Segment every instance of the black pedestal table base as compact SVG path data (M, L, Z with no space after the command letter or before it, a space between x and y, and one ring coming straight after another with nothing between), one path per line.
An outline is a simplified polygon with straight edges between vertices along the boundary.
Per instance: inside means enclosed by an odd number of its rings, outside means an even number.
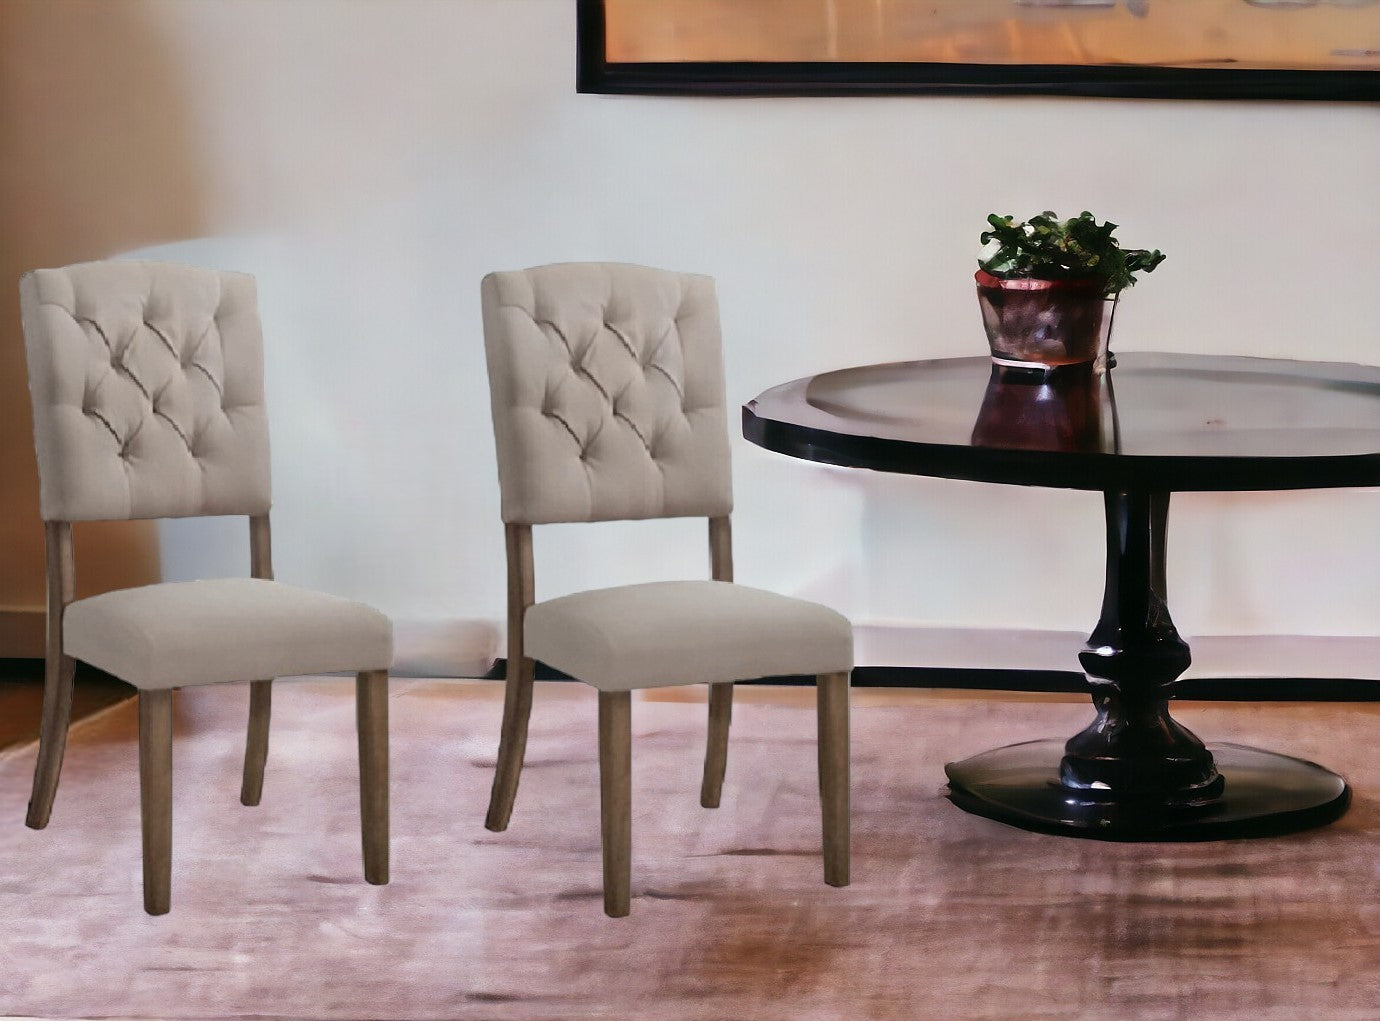
M1236 745L1207 746L1168 714L1169 687L1190 664L1189 648L1174 628L1165 600L1165 539L1169 497L1167 493L1111 491L1104 494L1107 528L1107 573L1102 615L1079 658L1089 678L1096 717L1089 726L1066 742L1038 741L993 750L947 766L951 801L968 811L1027 829L1110 840L1198 840L1283 833L1325 824L1343 815L1351 797L1344 779L1320 766L1284 755Z
M1232 743L1207 746L1224 783L1222 793L1197 805L1174 805L1161 802L1096 801L1064 787L1058 774L1063 741L1048 740L1023 743L989 751L947 766L950 801L966 811L1028 830L1060 835L1119 841L1188 841L1277 835L1321 826L1340 818L1350 804L1350 790L1341 777L1314 763Z

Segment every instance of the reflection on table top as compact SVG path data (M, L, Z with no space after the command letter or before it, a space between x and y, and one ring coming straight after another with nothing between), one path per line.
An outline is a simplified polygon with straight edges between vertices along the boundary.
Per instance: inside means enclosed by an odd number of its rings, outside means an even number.
M1085 489L1228 490L1380 485L1380 368L1344 364L1182 354L1129 353L1103 376L1075 367L1049 375L996 369L986 357L895 363L837 370L772 388L744 406L744 435L768 449L817 461L916 474Z

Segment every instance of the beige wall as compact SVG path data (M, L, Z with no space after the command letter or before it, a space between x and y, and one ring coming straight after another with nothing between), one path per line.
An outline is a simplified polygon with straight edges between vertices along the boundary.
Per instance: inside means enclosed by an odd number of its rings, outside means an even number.
M93 4L3 3L6 143L0 199L18 231L0 244L11 281L24 268L177 241L145 252L257 273L264 313L275 476L275 552L280 578L370 600L403 621L500 620L503 603L502 545L479 329L478 280L485 271L569 259L617 259L712 273L720 282L730 399L740 402L788 378L854 363L984 352L970 275L986 213L1089 209L1120 222L1127 243L1163 248L1170 259L1127 298L1117 320L1118 348L1231 352L1377 362L1380 290L1371 285L1367 239L1380 235L1380 118L1374 105L946 98L708 100L575 94L573 0L199 0L116 0ZM1099 497L833 470L767 454L735 438L737 568L742 581L824 599L859 620L1086 630L1100 604L1102 529ZM1378 500L1370 492L1176 497L1169 539L1175 617L1184 632L1303 631L1380 634ZM702 525L675 523L538 530L539 596L597 583L703 573ZM13 299L8 299L5 350L12 485L0 500L9 601L36 600L42 591ZM160 568L168 578L244 570L244 528L237 522L181 522L159 529ZM1001 539L1016 522L1031 538L1015 553Z

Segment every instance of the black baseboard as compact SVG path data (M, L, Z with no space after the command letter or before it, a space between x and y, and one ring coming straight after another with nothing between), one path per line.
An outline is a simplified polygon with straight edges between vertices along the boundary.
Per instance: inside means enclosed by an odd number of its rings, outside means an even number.
M864 666L855 668L852 675L853 687L877 687L1089 694L1090 690L1084 674L1072 671ZM1277 701L1352 702L1380 702L1380 681L1350 678L1264 678L1198 678L1179 681L1174 688L1174 697L1187 700L1268 702ZM752 683L775 685L813 685L815 678L806 674L755 679ZM540 680L573 680L570 676L538 662L535 676ZM499 658L485 679L502 679L506 673L506 660Z
M899 688L1088 694L1090 690L1084 675L1073 671L863 666L854 669L852 676L853 687ZM1268 702L1281 701L1328 702L1380 702L1380 681L1352 678L1263 678L1198 678L1181 681L1174 687L1174 697L1187 700ZM0 682L28 681L43 682L44 660L29 658L0 658ZM81 662L77 663L76 683L125 684L112 676ZM757 678L750 683L770 685L813 685L816 679L808 674ZM535 676L540 680L570 681L572 677L538 662ZM506 673L506 661L500 657L483 679L503 679Z

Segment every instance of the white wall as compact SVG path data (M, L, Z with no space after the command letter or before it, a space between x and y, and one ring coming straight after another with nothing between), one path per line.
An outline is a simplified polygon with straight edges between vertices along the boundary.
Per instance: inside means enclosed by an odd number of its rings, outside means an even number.
M1010 98L688 99L576 95L573 0L154 2L140 8L179 66L213 234L154 252L257 273L266 328L276 494L275 551L280 578L370 600L402 620L495 620L502 616L504 576L478 306L482 273L560 260L611 259L710 273L718 278L732 403L787 379L849 364L985 351L970 279L986 213L1090 210L1121 223L1125 243L1163 248L1170 258L1126 298L1117 320L1116 348L1243 353L1373 362L1380 358L1380 300L1370 250L1380 233L1380 125L1374 105L1180 102ZM1099 496L833 470L769 454L735 439L739 580L828 601L856 619L1088 630L1100 604L1102 528ZM1363 492L1175 497L1169 564L1174 614L1184 633L1295 632L1380 634L1380 500ZM598 582L702 574L706 565L700 521L537 530L539 597ZM164 569L169 578L243 566L241 527L185 522L164 530ZM1014 521L1044 537L1011 553L999 538Z

